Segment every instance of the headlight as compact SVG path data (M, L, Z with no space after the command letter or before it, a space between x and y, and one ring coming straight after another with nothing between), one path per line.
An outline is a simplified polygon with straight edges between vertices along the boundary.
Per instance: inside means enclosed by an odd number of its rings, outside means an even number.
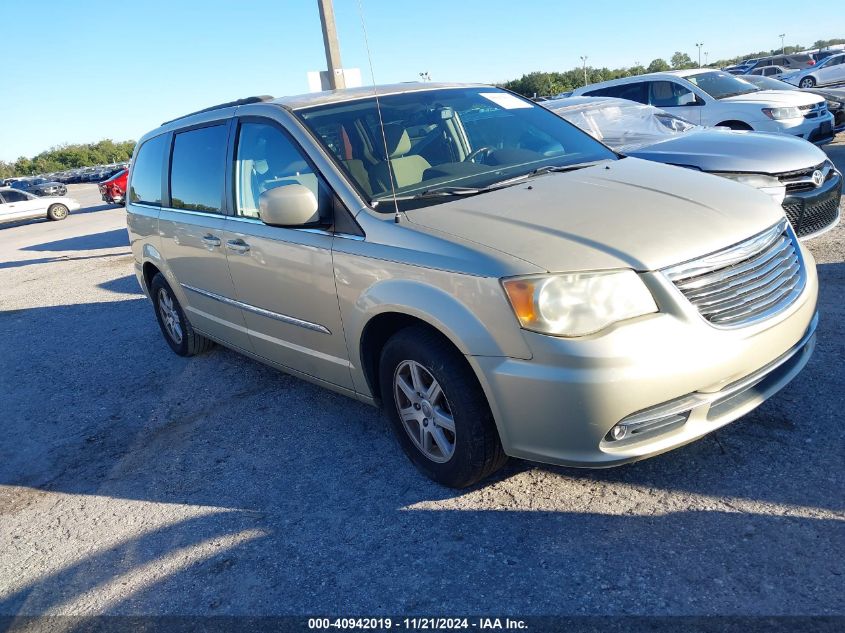
M732 173L720 173L716 172L713 174L726 178L754 187L770 195L778 204L782 204L785 194L785 185L779 181L776 177L760 174Z
M633 270L561 274L504 279L502 283L516 316L523 328L541 333L567 337L577 337L597 332L618 321L658 311L651 293Z
M838 110L843 108L843 104L844 103L836 101L828 100L826 101L827 109L833 111Z
M781 107L779 108L763 108L761 112L769 118L775 120L779 120L796 118L800 118L803 116L798 107Z

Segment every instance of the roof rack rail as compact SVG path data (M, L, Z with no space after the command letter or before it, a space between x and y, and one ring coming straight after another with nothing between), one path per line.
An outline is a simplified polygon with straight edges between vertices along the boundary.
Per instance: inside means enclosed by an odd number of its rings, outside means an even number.
M266 102L275 98L267 94L258 96L249 97L227 102L212 106L193 112L186 114L164 122L160 125L165 125L194 115L224 108Z

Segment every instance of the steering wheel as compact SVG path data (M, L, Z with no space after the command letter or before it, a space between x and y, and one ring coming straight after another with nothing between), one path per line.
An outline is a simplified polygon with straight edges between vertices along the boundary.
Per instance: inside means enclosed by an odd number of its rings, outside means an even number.
M489 146L483 146L473 151L465 157L464 162L478 162L476 159L483 155L486 157L488 155L493 151L493 148Z

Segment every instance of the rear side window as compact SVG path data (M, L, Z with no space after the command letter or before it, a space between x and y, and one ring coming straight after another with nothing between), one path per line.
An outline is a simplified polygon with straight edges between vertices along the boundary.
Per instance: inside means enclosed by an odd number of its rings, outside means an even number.
M647 82L635 82L631 83L613 86L586 92L584 94L590 96L600 96L620 98L638 102L644 104L648 104Z
M139 149L132 172L132 178L129 190L129 200L133 203L140 203L160 206L162 199L161 181L166 135L162 135L146 141Z
M2 197L6 203L22 202L28 200L28 198L25 193L16 191L2 191Z
M171 166L170 181L171 207L178 209L220 213L222 209L228 129L227 125L216 125L177 133L174 138Z

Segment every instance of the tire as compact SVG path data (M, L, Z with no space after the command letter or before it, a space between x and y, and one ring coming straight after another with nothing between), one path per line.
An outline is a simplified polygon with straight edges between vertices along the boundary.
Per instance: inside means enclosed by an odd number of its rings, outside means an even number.
M816 81L813 77L809 76L800 80L799 85L800 88L812 88L816 86Z
M508 459L503 450L489 405L467 360L441 335L423 326L412 326L398 332L388 340L381 353L379 376L383 410L400 445L417 469L436 482L452 488L462 488L474 484L490 475L503 466ZM417 390L414 402L404 394L414 384L426 390L433 386L435 380L440 389L440 395L432 395ZM399 413L400 406L408 415L419 416L404 423ZM416 384L411 373L416 370L421 381ZM399 379L405 380L406 390L402 390L397 383ZM451 452L441 449L441 443L451 446ZM450 431L447 423L450 418L454 431ZM428 455L423 444L430 444ZM418 439L412 439L412 431Z
M52 221L57 221L65 219L69 213L68 208L62 204L57 203L52 205L48 208L47 215L48 219Z
M187 357L206 352L212 348L214 344L211 340L194 331L191 325L167 281L161 273L157 273L154 277L150 286L150 292L157 320L165 339L173 351L178 355Z

